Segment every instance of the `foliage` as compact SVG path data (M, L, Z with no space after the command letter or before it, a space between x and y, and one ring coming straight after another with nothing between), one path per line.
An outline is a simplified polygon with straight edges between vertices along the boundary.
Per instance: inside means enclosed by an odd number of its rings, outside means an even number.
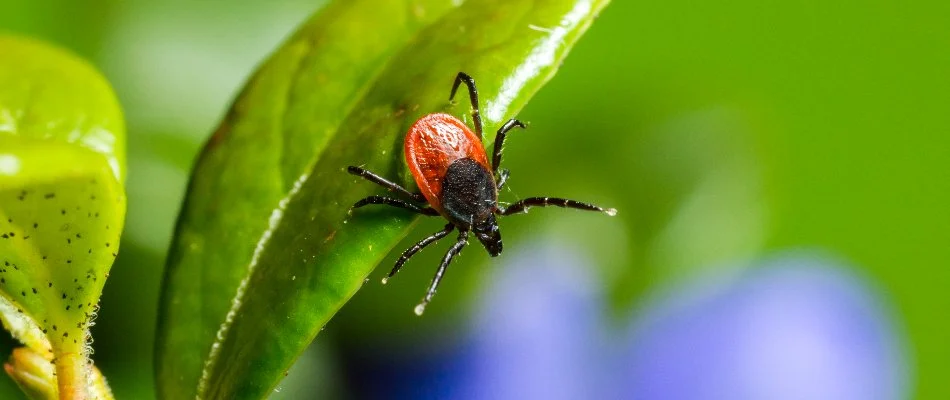
M89 329L95 318L102 289L118 251L125 213L124 174L124 123L116 98L107 82L90 66L78 58L41 43L16 37L0 36L0 130L0 299L0 317L5 328L28 348L16 351L6 369L33 397L46 398L59 394L64 398L109 395L106 386L87 387L92 380L101 381L101 376L88 359L91 339Z
M167 267L157 347L159 391L164 398L258 398L267 394L335 312L358 290L370 272L407 231L414 218L398 212L368 213L346 220L350 203L378 189L345 174L344 166L361 163L384 175L406 178L401 149L404 131L419 116L442 109L466 118L470 105L447 103L448 89L458 70L477 77L488 127L514 115L555 72L563 57L604 6L607 1L470 1L460 6L449 0L387 2L339 0L320 12L274 54L252 78L202 152L192 178Z

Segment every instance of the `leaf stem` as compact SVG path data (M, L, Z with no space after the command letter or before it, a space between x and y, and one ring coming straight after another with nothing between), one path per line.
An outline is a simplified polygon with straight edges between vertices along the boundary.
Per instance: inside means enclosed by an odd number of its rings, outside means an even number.
M59 391L59 398L62 400L86 400L88 396L87 386L89 369L85 357L79 352L63 352L57 354L56 361L56 373Z

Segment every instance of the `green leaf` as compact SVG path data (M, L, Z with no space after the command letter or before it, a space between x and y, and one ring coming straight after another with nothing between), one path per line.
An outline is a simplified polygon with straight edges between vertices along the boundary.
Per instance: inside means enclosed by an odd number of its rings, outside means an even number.
M43 355L49 361L55 357L59 394L66 398L84 398L87 394L89 378L94 373L87 362L89 331L108 272L117 253L125 214L125 197L122 182L124 171L124 125L120 108L114 94L105 79L87 63L58 49L26 39L0 36L0 319L9 331L35 354ZM24 365L13 360L7 366L11 376L17 377L16 365Z
M606 0L544 1L468 1L428 0L381 2L368 1L336 1L319 13L273 55L252 78L203 152L195 168L168 262L156 346L158 384L161 398L260 398L266 396L328 320L358 290L373 269L407 231L416 218L404 212L381 210L362 212L347 221L347 210L354 201L380 191L377 187L345 173L346 165L360 165L412 187L402 152L402 140L410 124L425 114L444 110L470 121L468 102L448 103L448 91L458 70L470 73L478 82L486 131L494 131L503 120L514 116L554 73L572 46L606 4ZM406 318L413 318L412 305L406 304Z

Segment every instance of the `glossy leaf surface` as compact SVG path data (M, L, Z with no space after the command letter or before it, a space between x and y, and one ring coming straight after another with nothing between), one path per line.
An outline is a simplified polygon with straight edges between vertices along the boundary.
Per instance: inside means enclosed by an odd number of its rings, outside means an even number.
M122 183L124 172L124 125L120 108L108 83L87 63L60 50L26 39L0 36L0 318L15 337L29 347L32 354L55 359L60 395L67 398L87 397L87 377L94 372L87 366L89 327L95 315L104 283L117 252L125 214L125 197ZM14 361L8 368L25 364Z
M333 314L361 287L367 275L409 229L415 218L405 212L371 209L346 219L350 204L381 189L345 173L346 165L360 165L412 187L402 155L402 140L409 125L422 115L445 110L470 122L468 101L446 102L455 73L464 70L477 79L486 131L493 132L504 119L512 117L555 72L567 52L608 1L469 1L459 5L452 1L391 1L337 1L319 13L283 46L255 74L205 148L194 171L168 262L156 350L159 391L163 398L260 398L266 396ZM406 318L412 318L411 306L407 305Z

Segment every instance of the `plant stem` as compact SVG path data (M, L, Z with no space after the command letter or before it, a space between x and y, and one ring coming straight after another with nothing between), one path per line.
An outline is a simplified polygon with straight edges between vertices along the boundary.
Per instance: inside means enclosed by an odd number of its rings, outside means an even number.
M56 373L59 391L59 396L61 400L86 400L88 391L87 386L89 369L85 359L79 351L74 352L61 352L57 355L56 362Z

